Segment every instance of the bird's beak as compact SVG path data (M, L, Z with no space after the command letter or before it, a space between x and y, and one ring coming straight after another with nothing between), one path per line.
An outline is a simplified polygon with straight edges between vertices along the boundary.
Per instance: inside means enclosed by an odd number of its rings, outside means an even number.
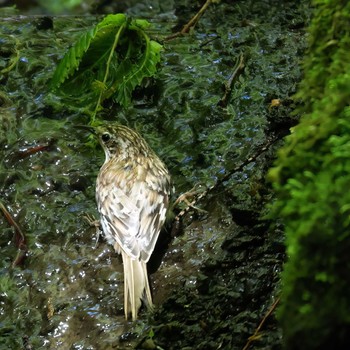
M94 127L86 125L76 125L76 128L89 131L91 133L95 135L96 135L96 129Z

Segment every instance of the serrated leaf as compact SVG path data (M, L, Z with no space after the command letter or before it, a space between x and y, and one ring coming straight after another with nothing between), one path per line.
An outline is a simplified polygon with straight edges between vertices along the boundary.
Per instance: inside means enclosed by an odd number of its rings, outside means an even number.
M54 89L60 87L60 91L71 98L75 96L77 103L81 103L81 96L84 96L84 106L95 103L95 112L104 99L112 97L125 108L130 103L132 94L136 86L140 85L145 77L149 77L155 74L160 57L160 51L162 47L159 43L151 40L144 31L150 24L145 20L138 19L130 21L124 14L118 14L107 16L93 28L87 31L67 53L58 66L52 79L51 85Z
M86 32L80 39L66 54L62 60L57 67L55 71L50 84L51 88L55 88L60 86L68 77L72 75L79 65L81 61L84 54L88 49L92 40L96 33L96 27Z
M146 44L146 48L143 54L135 65L131 62L125 62L120 68L120 74L123 74L123 78L121 82L116 81L114 85L110 88L110 94L113 95L117 102L121 104L125 107L129 104L131 97L132 93L136 86L140 85L145 77L150 77L155 74L157 65L160 59L160 51L162 46L156 42L147 39Z
M98 24L93 28L84 33L74 46L70 48L56 69L50 84L52 88L57 88L66 80L73 75L78 68L84 57L85 53L88 53L87 57L89 58L87 65L89 61L93 61L96 66L103 55L110 46L114 36L116 28L120 27L124 23L126 22L126 16L123 14L117 14L115 15L108 15Z

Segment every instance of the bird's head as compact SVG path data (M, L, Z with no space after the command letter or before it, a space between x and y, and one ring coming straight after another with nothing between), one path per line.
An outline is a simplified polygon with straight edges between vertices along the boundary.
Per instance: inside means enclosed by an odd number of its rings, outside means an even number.
M105 153L106 161L114 157L124 159L137 156L148 156L151 151L144 139L135 131L123 125L115 123L110 123L108 124L104 124L94 127L91 126L85 127L97 137Z

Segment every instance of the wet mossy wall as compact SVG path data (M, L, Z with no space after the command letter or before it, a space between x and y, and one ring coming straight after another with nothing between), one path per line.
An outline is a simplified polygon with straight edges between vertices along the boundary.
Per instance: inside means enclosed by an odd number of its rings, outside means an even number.
M275 168L271 172L279 197L275 208L285 224L288 261L284 268L282 283L282 304L279 310L279 317L283 330L285 349L344 349L350 346L349 336L350 324L349 308L350 281L349 272L350 229L349 211L350 195L347 189L350 179L350 111L349 107L350 93L350 65L349 61L350 45L349 23L350 17L350 4L346 1L314 1L315 11L310 28L309 47L304 65L305 76L297 94L302 103L297 112L304 115L299 125L294 128L285 145L279 152L279 158Z
M102 18L98 15L58 17L38 16L19 17L11 12L0 19L1 121L0 143L1 147L0 192L2 201L26 234L29 251L23 266L11 267L17 252L13 239L13 230L1 215L0 310L0 344L5 348L21 348L25 342L36 349L125 349L142 347L146 338L164 349L242 349L278 293L279 274L284 258L283 233L278 226L272 229L269 222L259 219L267 213L266 205L274 198L265 176L281 143L277 142L233 175L196 205L203 211L192 211L183 219L183 230L171 236L169 227L161 236L165 246L158 247L150 271L156 311L151 314L141 310L139 322L126 324L123 315L123 284L121 260L101 237L98 243L94 232L83 219L85 214L96 215L94 185L97 172L103 161L103 150L88 148L84 134L74 127L90 120L83 112L48 90L48 84L58 61L78 36ZM256 153L272 139L281 140L298 117L290 115L295 107L291 99L301 78L300 64L305 47L304 37L310 11L308 1L266 1L224 1L211 5L194 29L188 35L169 41L162 40L181 26L200 8L201 2L177 1L161 1L146 2L132 1L107 6L109 13L123 11L135 17L148 19L153 25L147 34L164 45L158 73L133 93L133 104L126 111L112 101L106 102L99 118L106 120L117 120L138 130L169 167L176 188L174 199L184 191L211 186ZM281 348L281 333L273 316L254 346L260 349ZM218 105L225 92L225 84L242 56L244 60L244 68L234 81L227 107ZM27 152L36 146L45 146L40 152Z

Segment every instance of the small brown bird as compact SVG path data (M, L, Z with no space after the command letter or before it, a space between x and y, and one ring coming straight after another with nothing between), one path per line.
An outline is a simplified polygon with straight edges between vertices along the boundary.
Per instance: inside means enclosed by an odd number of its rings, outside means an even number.
M118 124L109 124L96 127L94 132L97 136L105 152L105 161L101 168L97 178L96 189L96 199L101 218L101 225L108 242L112 244L117 252L122 254L124 270L124 309L126 320L131 312L132 320L137 319L137 314L143 300L149 307L153 306L146 265L154 249L161 228L164 223L168 206L170 190L170 175L165 165L151 149L143 138L136 132L125 126Z

